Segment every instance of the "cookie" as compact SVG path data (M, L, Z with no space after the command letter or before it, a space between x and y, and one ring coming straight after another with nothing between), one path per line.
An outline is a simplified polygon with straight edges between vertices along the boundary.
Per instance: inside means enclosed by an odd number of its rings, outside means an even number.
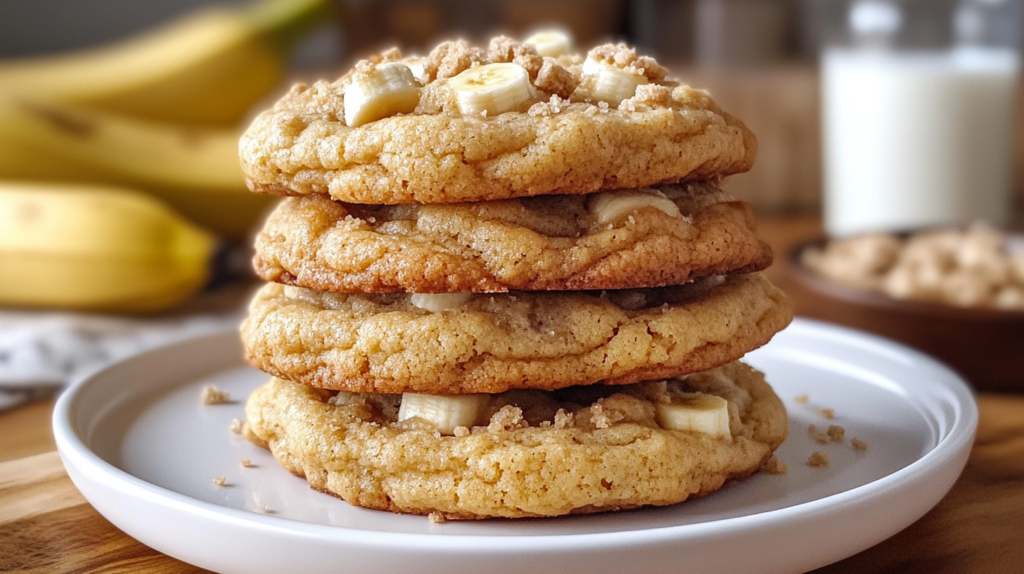
M434 394L490 393L519 388L551 389L596 383L624 384L700 371L740 358L743 354L762 345L792 320L788 299L759 273L698 281L687 285L655 289L600 292L517 292L489 295L333 294L268 283L255 296L241 330L249 362L271 375L317 387L377 393L414 392Z
M540 57L533 47L497 37L486 50L460 42L445 42L419 62L404 58L395 49L358 64L354 70L335 81L296 86L271 109L260 114L241 138L239 155L249 188L255 192L288 195L327 194L339 201L370 204L441 203L492 200L548 194L578 194L715 178L749 170L756 154L756 139L743 123L719 109L707 92L665 79L665 70L653 60L622 45L602 45L584 56ZM510 97L501 98L473 92L493 77L467 78L492 72L512 72L511 84L497 86ZM391 86L390 99L380 94L383 85Z
M571 290L635 288L682 284L699 277L760 270L771 264L771 247L756 238L751 210L747 204L730 200L713 186L681 186L661 188L677 205L677 214L668 214L652 206L624 212L611 223L596 208L609 205L598 198L645 197L635 192L609 192L587 196L548 196L488 202L439 205L373 206L336 203L322 196L285 199L271 215L256 240L255 270L265 280L324 291L377 293L392 292L503 292L511 290Z
M414 514L437 513L447 519L475 519L493 517L533 517L611 511L654 505L669 505L717 491L727 481L748 476L762 467L786 436L788 425L784 406L758 372L736 362L683 379L617 387L589 386L574 396L572 388L557 392L516 391L488 397L489 419L457 436L444 436L411 420L396 422L401 395L338 394L275 378L252 393L245 408L252 441L269 448L286 470L306 478L313 488L340 497L356 506ZM655 414L657 406L681 391L697 391L729 400L729 436L718 438L701 432L662 429Z

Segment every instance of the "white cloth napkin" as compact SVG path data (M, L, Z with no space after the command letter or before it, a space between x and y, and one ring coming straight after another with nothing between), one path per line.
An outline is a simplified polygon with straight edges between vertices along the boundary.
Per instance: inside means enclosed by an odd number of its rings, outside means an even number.
M226 328L238 327L244 315L243 307L248 291L218 297L215 304L195 304L174 314L155 317L138 317L99 315L45 311L0 310L0 410L50 395L77 378L113 362L147 349Z

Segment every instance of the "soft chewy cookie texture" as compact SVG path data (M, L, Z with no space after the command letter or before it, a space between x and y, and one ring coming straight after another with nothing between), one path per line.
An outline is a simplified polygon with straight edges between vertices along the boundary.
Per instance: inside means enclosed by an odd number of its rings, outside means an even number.
M288 195L327 194L340 201L372 204L439 203L490 200L546 194L583 194L605 189L633 188L684 181L712 179L750 169L756 153L756 139L740 121L721 111L706 92L665 79L665 70L652 59L622 45L602 45L584 56L541 57L533 47L499 36L485 49L447 41L416 65L393 50L363 62L336 81L297 86L271 109L259 115L241 139L240 154L248 185L253 191ZM525 71L524 98L514 99L511 108L494 113L467 111L460 75L482 66L511 64ZM354 105L346 93L364 94L386 77L394 79L396 61L418 69L415 84L401 89L403 103L410 90L417 95L415 107L358 125L346 125L346 106Z
M370 206L337 203L321 196L285 199L270 217L256 240L255 268L263 279L322 291L378 293L385 292L502 292L512 290L570 290L635 288L682 284L699 277L760 270L771 264L771 248L756 238L751 210L746 203L732 201L713 185L684 184L661 189L677 206L679 214L669 214L649 206L605 224L594 214L595 196L548 196L487 202L436 205Z
M268 283L255 297L241 331L249 362L269 374L318 387L361 392L416 392L432 394L491 393L518 388L550 389L595 383L624 384L700 371L740 358L745 353L764 344L791 320L792 311L786 297L758 273L656 289L597 292L522 292L468 295L448 308L431 311L415 306L417 295L395 294L365 295L332 294Z
M341 497L356 506L414 514L439 513L447 519L548 516L619 510L651 505L669 505L716 491L727 481L756 473L786 437L788 425L784 407L759 372L738 362L681 379L615 387L599 385L555 392L515 391L490 397L490 419L458 436L443 436L429 428L395 421L400 395L334 393L274 378L249 397L246 408L250 439L269 448L286 470L306 478L313 488ZM661 429L653 413L657 402L666 401L677 391L694 391L719 396L729 401L731 437L717 438L697 432Z

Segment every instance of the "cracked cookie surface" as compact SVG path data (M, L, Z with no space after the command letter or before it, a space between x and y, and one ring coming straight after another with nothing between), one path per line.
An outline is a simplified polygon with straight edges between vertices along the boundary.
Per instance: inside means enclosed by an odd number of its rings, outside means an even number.
M241 138L240 154L248 185L253 191L286 195L327 194L340 201L371 204L444 203L501 199L548 194L575 194L717 178L749 170L756 154L756 139L743 123L719 109L707 92L665 79L663 67L623 45L606 45L591 50L590 57L636 74L644 80L632 96L611 104L596 99L594 81L584 73L583 56L539 57L531 47L503 38L495 38L487 50L458 42L443 43L427 57L418 104L411 113L392 115L353 128L345 125L345 91L362 74L372 73L374 66L402 60L397 51L390 51L363 62L336 81L296 86L271 109L260 114ZM515 109L492 115L462 115L450 85L452 78L471 67L507 61L522 66L529 73L531 97Z
M549 196L498 201L441 205L371 206L338 203L321 196L285 199L269 218L256 241L255 269L263 279L322 291L384 293L502 292L512 290L561 290L616 289L683 284L698 277L761 270L771 263L771 248L756 238L751 210L747 204L734 201L712 185L696 184L662 188L680 209L680 216L671 216L653 208L642 209L613 224L601 224L589 209L587 196Z
M602 385L559 391L516 391L490 397L491 422L459 436L441 436L433 430L394 422L400 396L328 392L275 378L252 393L245 408L251 440L268 448L287 470L308 480L313 488L342 498L355 506L417 514L439 513L448 519L549 516L610 511L653 505L673 504L718 490L728 480L741 478L759 470L786 436L788 426L785 408L758 371L737 362L679 380L612 387ZM677 390L694 391L720 396L730 402L730 438L716 438L698 432L661 429L652 414L655 405ZM511 408L521 414L514 425L498 419Z
M271 375L314 386L360 392L417 392L435 394L492 393L518 388L550 389L601 382L623 384L701 371L736 359L765 343L791 320L792 310L786 297L758 273L701 280L684 286L603 292L520 292L472 295L467 301L436 313L416 307L408 294L351 295L326 293L269 283L256 294L241 330L249 362Z

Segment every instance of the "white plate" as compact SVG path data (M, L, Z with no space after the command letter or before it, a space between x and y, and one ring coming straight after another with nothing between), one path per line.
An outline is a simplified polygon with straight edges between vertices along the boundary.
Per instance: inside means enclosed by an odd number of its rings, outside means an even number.
M243 573L318 572L392 573L403 571L453 574L489 572L569 573L678 572L799 572L826 565L876 544L917 520L948 491L966 463L977 422L976 404L962 379L934 360L893 342L827 324L798 319L764 348L748 355L747 361L765 372L790 411L791 433L777 455L790 466L787 475L760 474L705 498L666 508L564 518L434 524L423 518L361 509L309 489L304 480L289 475L263 450L228 432L231 420L243 414L242 399L267 376L242 365L238 336L233 332L195 339L138 355L81 381L62 396L55 410L54 427L58 448L71 479L98 511L129 535L166 554L214 571ZM805 431L809 425L839 424L846 429L847 442L817 445ZM209 383L231 392L237 403L201 406L200 390ZM811 468L804 463L813 451L828 453L829 468ZM855 452L848 443L853 436L868 442L867 452ZM825 420L819 409L834 408L835 421ZM228 487L212 485L215 476L227 476ZM809 394L810 404L796 404L794 396ZM239 460L248 458L255 466L243 469Z

